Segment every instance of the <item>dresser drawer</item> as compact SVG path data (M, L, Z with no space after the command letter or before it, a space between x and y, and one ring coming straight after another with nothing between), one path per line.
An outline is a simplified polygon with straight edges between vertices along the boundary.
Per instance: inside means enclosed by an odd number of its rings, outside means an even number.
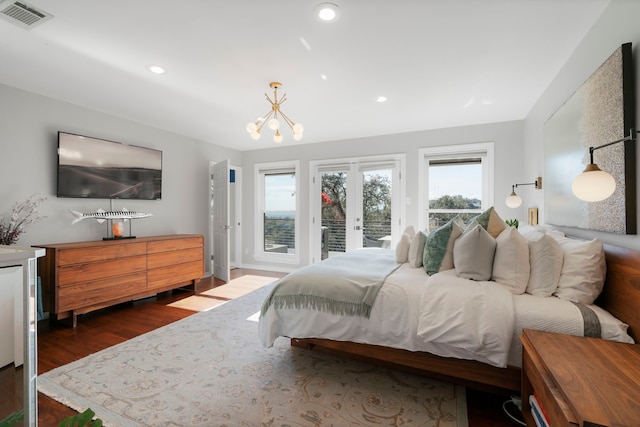
M148 285L147 289L151 291L151 290L168 286L174 283L182 283L200 279L204 273L204 266L202 260L187 263L175 265L149 270L147 275Z
M200 236L194 236L194 237L175 239L160 240L156 241L151 241L148 243L147 252L150 254L184 249L189 248L203 248L203 238Z
M69 265L59 268L58 273L58 286L61 288L78 283L87 282L100 279L119 276L141 271L145 271L147 267L147 258L144 254L139 256L129 257L100 262Z
M148 270L165 267L173 265L186 263L195 261L202 260L203 256L203 248L191 248L177 251L163 252L150 254L148 257L147 266Z
M67 265L118 259L130 256L143 255L146 253L146 245L143 241L139 243L109 245L105 244L98 246L75 248L59 250L57 256L57 260L58 266L65 266Z
M139 294L146 286L146 272L142 271L137 273L124 275L79 283L69 286L59 288L58 300L59 302L58 312L63 312L99 304L130 295Z

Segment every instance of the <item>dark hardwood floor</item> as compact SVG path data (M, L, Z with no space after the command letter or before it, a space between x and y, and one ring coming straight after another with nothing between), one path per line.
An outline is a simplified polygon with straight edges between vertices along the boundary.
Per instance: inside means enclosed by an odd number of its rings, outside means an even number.
M150 331L193 314L195 310L188 310L188 304L179 305L186 308L177 308L171 304L177 301L183 302L194 295L194 290L176 290L130 303L122 304L80 316L76 329L63 321L58 324L51 324L47 321L41 321L38 327L38 373L43 373L55 368ZM467 403L469 423L471 427L511 427L519 425L503 414L502 405L510 396L492 394L467 388ZM22 370L10 366L0 369L0 419L22 407ZM76 412L44 395L39 394L39 427L56 427L62 419ZM248 274L278 278L284 275L280 273L243 269L232 270L232 279ZM195 291L196 295L205 290L224 284L216 278L203 279Z

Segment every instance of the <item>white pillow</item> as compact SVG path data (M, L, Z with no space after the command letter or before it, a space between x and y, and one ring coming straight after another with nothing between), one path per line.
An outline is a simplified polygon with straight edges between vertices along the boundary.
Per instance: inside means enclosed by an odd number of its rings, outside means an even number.
M561 275L564 255L560 245L551 235L540 233L533 233L528 236L530 271L529 281L526 288L526 292L532 295L543 297L551 296L556 290Z
M409 249L408 258L409 265L413 268L417 268L422 266L423 258L424 247L426 242L426 235L422 231L418 231L415 235L411 240Z
M396 261L399 263L406 263L408 260L408 256L411 239L407 233L403 233L400 240L396 246Z
M403 232L403 233L407 233L409 236L412 240L416 233L414 228L411 224L410 226L407 226Z
M604 250L601 240L597 239L586 241L568 238L563 238L559 242L564 254L563 266L558 286L554 294L558 298L585 304L592 304L601 292L603 288L606 275L606 264Z
M601 336L603 339L629 343L635 343L633 339L628 334L628 325L617 318L607 311L595 305L588 306L595 312L599 320L601 328Z
M511 292L516 295L524 293L527 287L529 280L530 273L529 250L529 246L525 237L520 234L516 228L512 227L508 227L500 233L496 239L496 247L491 280L503 285Z
M454 242L453 253L453 258L456 275L462 278L480 281L487 281L491 279L494 256L496 247L496 240L480 225L476 225L473 229L468 229Z

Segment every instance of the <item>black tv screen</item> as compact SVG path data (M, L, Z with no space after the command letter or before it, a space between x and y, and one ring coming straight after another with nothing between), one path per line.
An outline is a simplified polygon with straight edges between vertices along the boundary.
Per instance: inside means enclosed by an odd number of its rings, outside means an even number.
M162 151L58 131L58 162L57 197L76 198L134 199L154 200L161 199L162 169Z

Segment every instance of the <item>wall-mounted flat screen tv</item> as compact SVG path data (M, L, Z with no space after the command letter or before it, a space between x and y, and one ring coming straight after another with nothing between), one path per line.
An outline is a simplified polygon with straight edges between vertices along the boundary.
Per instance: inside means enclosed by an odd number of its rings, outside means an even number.
M162 151L58 131L58 155L57 196L69 198L137 199L152 200L161 199L162 175Z

